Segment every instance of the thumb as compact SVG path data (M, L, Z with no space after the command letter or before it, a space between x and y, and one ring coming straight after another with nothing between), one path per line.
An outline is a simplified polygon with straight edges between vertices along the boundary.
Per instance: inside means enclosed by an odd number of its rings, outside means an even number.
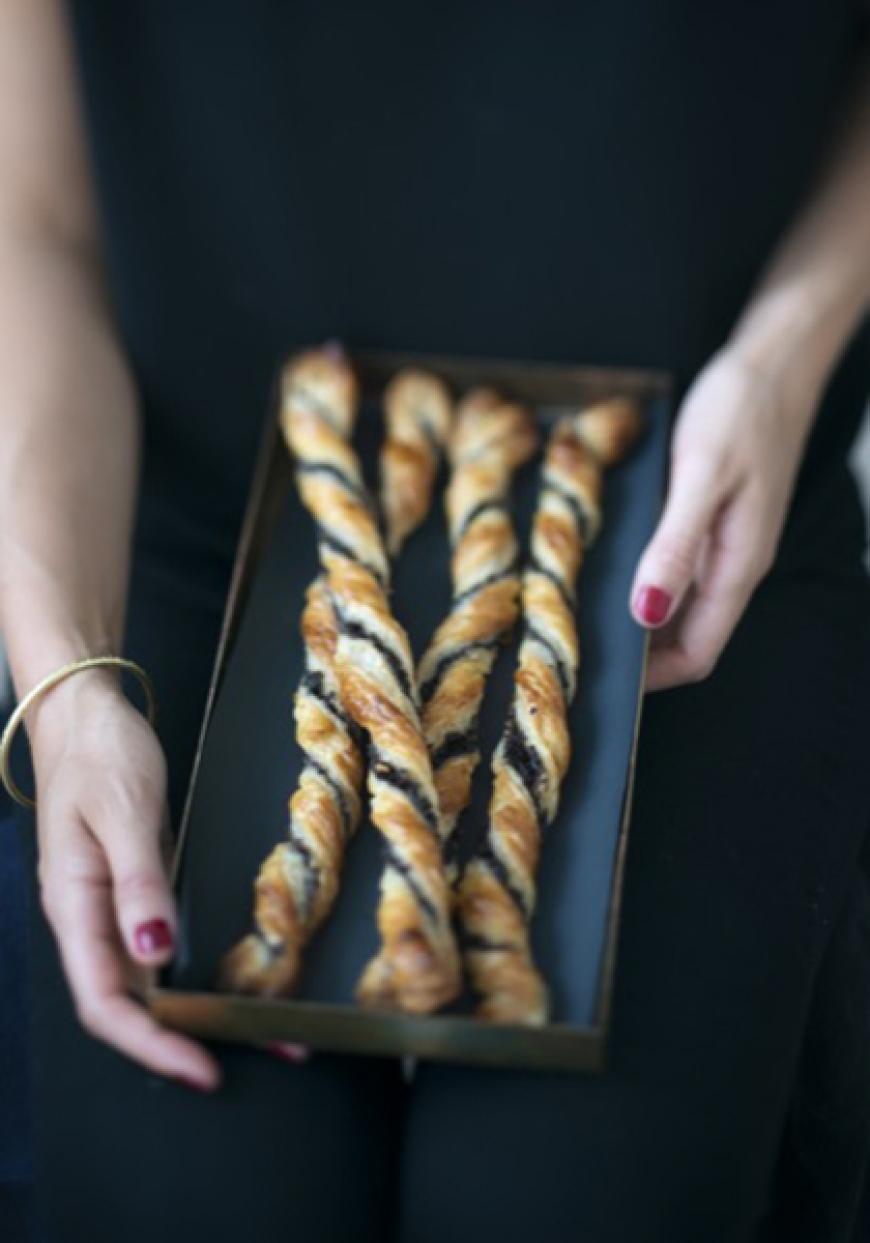
M118 821L100 837L106 851L112 882L116 919L127 952L134 961L147 967L161 966L171 958L175 947L177 919L160 845L161 813L159 809L149 813L144 808L140 819Z
M683 462L672 473L665 507L657 528L639 561L631 592L631 613L641 626L652 628L663 626L673 616L693 579L714 518L722 503L722 485L709 458Z

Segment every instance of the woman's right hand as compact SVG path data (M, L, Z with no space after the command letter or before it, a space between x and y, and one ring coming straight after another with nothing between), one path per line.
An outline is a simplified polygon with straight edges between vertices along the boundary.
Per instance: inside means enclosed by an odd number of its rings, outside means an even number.
M44 911L54 933L79 1019L88 1031L153 1071L207 1091L219 1085L219 1066L205 1048L187 1037L161 1027L134 997L152 972L172 958L177 921L166 869L169 845L165 761L158 740L146 720L125 700L114 677L97 670L78 673L52 690L36 708L30 729L38 791L39 880Z

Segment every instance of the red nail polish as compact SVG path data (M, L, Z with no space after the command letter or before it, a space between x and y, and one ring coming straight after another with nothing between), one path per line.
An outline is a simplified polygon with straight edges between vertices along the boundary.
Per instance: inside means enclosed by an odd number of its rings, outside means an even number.
M173 935L168 923L162 919L154 919L137 926L134 933L134 941L137 951L142 954L150 956L172 947L173 943Z
M656 626L662 624L666 619L671 609L672 599L668 593L656 587L651 586L641 588L637 594L635 602L635 610L645 624Z

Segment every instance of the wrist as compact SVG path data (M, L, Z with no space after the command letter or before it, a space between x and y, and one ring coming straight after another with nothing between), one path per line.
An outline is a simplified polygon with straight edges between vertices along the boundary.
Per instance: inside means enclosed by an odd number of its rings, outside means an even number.
M67 666L90 657L109 654L118 650L118 643L96 616L81 626L70 621L60 624L35 626L27 624L27 618L18 616L6 631L7 653L19 703L46 678ZM92 711L97 702L120 692L117 671L110 668L87 668L76 671L38 696L25 713L22 724L29 738L34 756L57 748L67 740L76 720L80 726L84 713ZM45 617L49 610L38 608L28 615Z
M814 397L821 391L830 367L829 351L824 348L804 309L778 304L751 311L741 320L731 337L729 347L739 361L766 381L787 392L806 393Z
M6 652L19 703L41 681L65 666L96 656L111 655L120 651L123 625L117 607L110 609L85 605L81 600L71 602L61 599L43 574L26 579L22 573L13 574L6 566L0 596ZM72 683L100 682L111 685L114 675L105 669L78 672L41 697L28 712L24 724L30 734L41 717L43 704L58 703L73 696Z
M808 274L801 278L770 280L750 303L732 332L728 346L742 363L774 385L781 397L786 413L798 416L813 411L852 331L857 317L857 310L829 274Z
M28 712L24 724L28 734L34 759L34 765L38 768L44 759L58 754L82 728L83 723L104 712L108 706L114 706L122 696L118 671L110 668L84 668L73 673L41 695Z

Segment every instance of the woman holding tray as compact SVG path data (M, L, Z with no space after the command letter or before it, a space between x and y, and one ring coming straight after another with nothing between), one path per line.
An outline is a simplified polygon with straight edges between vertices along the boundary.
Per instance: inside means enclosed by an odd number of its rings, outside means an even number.
M84 668L41 693L26 716L39 802L30 972L39 1206L48 1239L459 1239L628 1241L849 1240L856 1225L870 1140L870 996L865 947L868 905L861 860L870 819L865 733L870 707L870 592L862 565L865 526L846 460L869 388L867 341L857 332L870 296L870 81L864 68L866 20L854 0L752 3L333 5L5 0L0 18L0 619L19 698L71 661L123 653L151 675L161 707L159 737L126 699L112 668ZM318 1055L294 1069L253 1050L212 1051L158 1027L129 995L136 973L168 962L178 930L160 847L169 804L175 822L189 770L266 392L287 345L335 335L395 348L667 368L682 391L664 516L638 568L630 609L655 635L639 754L609 1068L594 1078L426 1066L406 1085L393 1062Z

